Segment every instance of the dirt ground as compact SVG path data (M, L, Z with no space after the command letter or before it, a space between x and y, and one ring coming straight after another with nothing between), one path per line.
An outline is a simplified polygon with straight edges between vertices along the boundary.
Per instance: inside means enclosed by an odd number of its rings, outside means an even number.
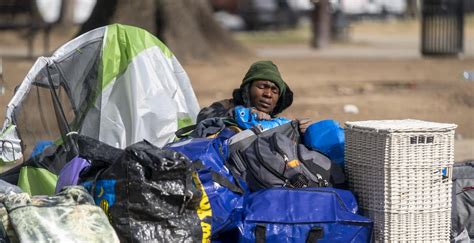
M302 117L314 120L335 119L342 124L347 121L390 119L419 119L438 122L457 124L455 152L455 161L474 159L474 80L464 79L464 72L470 72L474 75L474 21L466 21L464 54L459 56L438 58L421 57L419 53L419 29L416 21L409 22L391 22L379 23L365 22L352 25L349 42L331 44L327 49L317 50L309 48L308 41L276 42L247 38L243 38L249 53L238 56L224 56L208 61L192 61L183 65L189 76L201 106L206 106L217 100L229 97L233 88L238 87L249 65L256 60L269 59L277 64L283 76L295 94L294 104L282 115L292 118ZM15 40L11 33L0 32L0 56L3 56L3 64L6 93L0 97L0 113L4 114L4 108L12 95L13 88L20 83L34 61L10 57L20 53L25 53L24 42ZM58 46L67 41L67 35L58 35L53 40L52 47ZM353 107L349 112L343 109L349 105ZM272 39L280 34L274 33Z

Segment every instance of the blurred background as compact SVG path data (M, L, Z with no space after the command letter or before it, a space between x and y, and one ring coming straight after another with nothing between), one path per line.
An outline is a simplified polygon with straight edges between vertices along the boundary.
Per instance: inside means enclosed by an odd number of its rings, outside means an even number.
M20 84L38 56L49 56L60 46L77 36L92 29L112 23L122 23L141 27L153 33L171 49L183 65L189 76L201 107L210 105L214 101L230 97L233 89L237 88L251 63L258 60L272 60L277 64L284 78L295 93L294 104L282 115L292 118L309 118L313 120L334 119L342 124L347 121L382 119L416 119L457 124L455 161L474 159L474 0L144 0L140 1L124 0L0 0L0 113L3 114L16 86Z

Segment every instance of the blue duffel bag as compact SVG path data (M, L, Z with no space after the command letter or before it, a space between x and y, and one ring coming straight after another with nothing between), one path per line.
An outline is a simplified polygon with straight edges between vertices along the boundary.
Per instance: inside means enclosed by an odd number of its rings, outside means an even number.
M244 198L243 221L239 228L239 242L345 242L371 242L372 223L369 219L357 214L358 207L353 194L349 191L331 188L308 188L300 189L278 188L272 188L251 193Z
M194 138L181 141L167 145L165 148L179 152L185 155L193 161L193 165L196 170L210 204L211 214L210 219L205 219L206 222L210 220L211 230L211 240L219 240L219 235L229 229L235 228L240 222L239 218L241 214L238 211L242 209L243 195L248 190L243 181L234 176L228 168L224 164L227 154L227 146L225 141L231 134L222 134L216 138Z

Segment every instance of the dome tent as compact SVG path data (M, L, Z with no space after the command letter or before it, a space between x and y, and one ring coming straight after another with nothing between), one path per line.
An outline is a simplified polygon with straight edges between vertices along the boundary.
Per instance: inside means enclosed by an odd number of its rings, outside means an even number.
M62 46L50 57L40 57L32 67L7 106L6 118L0 136L0 158L4 165L19 160L25 161L21 168L29 167L57 174L64 164L77 153L74 143L69 135L77 134L88 136L115 147L122 148L144 139L159 147L173 140L175 131L179 128L194 123L199 110L199 106L187 74L171 51L158 39L144 30L129 26L115 24L93 30L78 37ZM30 157L35 145L45 140L54 142L54 152L40 154ZM17 172L4 172L0 177L10 176Z

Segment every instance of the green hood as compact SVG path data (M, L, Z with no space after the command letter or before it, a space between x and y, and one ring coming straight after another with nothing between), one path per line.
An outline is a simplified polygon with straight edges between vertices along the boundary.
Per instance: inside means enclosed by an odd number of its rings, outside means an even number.
M252 64L245 76L239 89L235 89L233 92L233 97L235 105L242 105L247 107L251 104L247 104L249 101L243 97L249 97L249 88L252 82L256 80L268 80L274 82L279 88L280 92L280 96L276 106L272 113L269 115L274 116L280 113L291 105L293 101L293 93L289 87L282 78L280 73L277 67L273 62L269 61L258 61Z
M273 62L269 61L258 61L251 65L244 78L242 82L241 87L256 80L266 80L271 81L279 87L280 95L281 96L284 94L288 86L282 78L277 66Z

